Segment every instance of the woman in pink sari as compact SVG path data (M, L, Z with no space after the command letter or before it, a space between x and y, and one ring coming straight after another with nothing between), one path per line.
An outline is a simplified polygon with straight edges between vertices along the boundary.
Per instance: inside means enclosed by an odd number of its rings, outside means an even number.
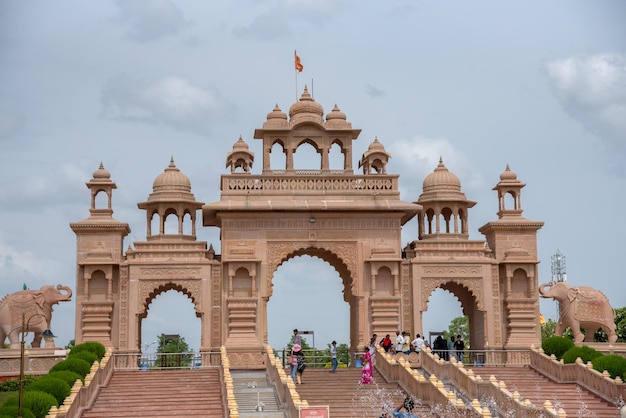
M362 358L362 370L360 384L373 384L373 373L372 358L368 347L366 345L364 354Z

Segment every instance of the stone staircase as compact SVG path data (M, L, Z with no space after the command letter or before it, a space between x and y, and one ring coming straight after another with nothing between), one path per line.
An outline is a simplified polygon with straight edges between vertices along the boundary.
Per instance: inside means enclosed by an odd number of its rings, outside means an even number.
M310 406L329 406L329 413L331 418L380 417L384 404L390 404L394 407L401 405L405 395L400 386L394 383L388 383L375 369L374 374L374 384L368 385L360 385L361 370L356 368L345 368L339 369L333 374L327 369L320 369L306 368L302 378L302 384L296 385L296 389L302 400L306 400ZM435 416L429 413L430 406L417 406L413 413L421 418Z
M263 418L287 418L283 409L279 404L275 391L273 386L269 385L265 371L243 371L231 370L231 376L233 380L233 388L240 418L248 418L252 417ZM263 406L259 409L259 403Z
M130 418L145 417L156 418L179 417L215 417L224 418L228 414L223 410L222 389L218 369L200 369L195 370L123 371L114 371L112 376L107 386L101 389L92 407L82 414L81 418L118 418L123 417Z
M541 406L548 399L553 405L564 409L568 417L578 417L613 418L621 416L616 405L612 405L576 384L572 383L558 383L550 379L533 369L526 367L469 367L475 375L480 375L483 380L489 380L491 375L495 376L498 382L503 381L510 392L518 391L523 399L529 399L535 406Z

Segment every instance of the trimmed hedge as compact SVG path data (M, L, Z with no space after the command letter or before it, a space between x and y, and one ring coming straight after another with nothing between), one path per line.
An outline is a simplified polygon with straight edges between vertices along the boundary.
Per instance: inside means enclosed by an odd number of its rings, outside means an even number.
M78 358L82 359L86 361L91 365L95 362L100 360L96 354L90 351L79 351L77 352L72 354L71 351L68 357L74 358Z
M564 353L562 357L563 362L567 364L574 363L579 356L585 364L590 361L593 363L593 360L603 355L601 352L588 346L582 346L580 347L575 347L571 348Z
M31 391L25 391L23 394L23 408L26 408L30 410L36 418L45 418L52 406L60 406L54 396L44 392L33 390ZM18 406L19 402L19 395L17 394L11 397L5 402L4 406Z
M18 416L19 409L19 405L13 405L7 406L0 407L0 418L14 418ZM27 408L23 406L22 411L22 418L35 418L35 415Z
M70 394L71 390L71 386L65 381L59 378L51 377L47 375L28 386L27 391L36 390L44 392L50 394L55 397L59 404L63 404L66 397Z
M50 372L66 370L70 370L75 372L84 378L90 371L91 365L86 361L77 357L70 356L66 359L57 363L50 370Z
M610 374L611 378L615 379L618 376L622 377L626 372L626 358L619 355L604 355L597 358L593 361L593 368L601 373L605 370Z
M567 337L559 336L553 336L547 338L542 341L542 348L545 354L549 356L553 354L560 360L565 352L574 347L575 345L573 341Z
M62 370L60 371L49 372L47 376L58 378L65 381L67 383L72 387L76 381L80 379L84 385L84 378L77 373L73 371L69 370Z
M106 348L102 343L96 342L85 342L80 344L73 347L70 351L69 356L70 356L79 352L86 351L96 354L98 361L102 359L106 352Z

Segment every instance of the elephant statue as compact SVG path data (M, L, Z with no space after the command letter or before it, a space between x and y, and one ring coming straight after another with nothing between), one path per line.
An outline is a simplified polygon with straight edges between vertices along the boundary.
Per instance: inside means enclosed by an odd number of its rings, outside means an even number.
M5 296L0 302L0 339L3 343L8 336L10 343L10 348L19 348L20 344L19 335L22 331L22 326L26 326L26 332L34 332L35 336L31 345L33 347L40 347L41 343L42 333L49 328L51 322L53 306L59 302L71 300L72 292L69 287L60 285L55 287L51 285L46 285L37 290L23 290Z
M617 340L615 319L615 312L605 295L598 290L585 286L578 286L574 287L564 282L546 283L539 286L539 294L545 298L551 298L559 302L560 314L555 333L560 337L568 326L573 330L575 342L592 341L595 332L601 327L607 334L609 342L613 343ZM580 332L581 327L585 329L585 335Z

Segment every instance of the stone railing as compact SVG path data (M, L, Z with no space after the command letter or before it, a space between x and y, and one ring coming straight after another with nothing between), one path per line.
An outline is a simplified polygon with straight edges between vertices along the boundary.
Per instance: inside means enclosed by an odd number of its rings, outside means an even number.
M275 387L276 393L281 404L284 408L287 416L294 417L300 416L300 408L309 405L305 400L301 400L299 395L296 390L296 387L291 377L286 374L281 359L276 355L271 347L267 344L265 353L266 359L266 369L269 381Z
M108 349L104 356L100 362L94 362L89 373L84 380L84 386L80 379L77 379L72 388L70 394L59 408L52 407L46 418L75 418L80 416L84 410L89 407L97 395L101 387L107 384L113 372L113 362L111 361L112 349Z
M308 174L296 175L292 174L278 175L243 175L221 175L221 189L223 194L241 194L254 191L279 192L333 193L333 192L369 194L373 191L398 193L398 175L324 175L324 176Z
M577 359L576 363L568 364L558 361L554 355L548 357L541 348L532 347L530 352L531 354L531 367L558 382L574 382L607 401L611 403L618 403L622 400L626 400L626 385L619 377L612 379L607 372L601 373L595 370L591 362L584 364L580 358Z
M499 409L515 416L534 417L565 417L563 410L556 411L550 402L546 401L542 406L532 405L529 400L522 400L519 393L509 391L503 382L497 382L494 377L487 381L483 380L481 376L477 376L470 370L466 369L462 363L457 361L454 357L449 361L445 361L435 354L428 348L424 348L421 354L421 367L429 374L431 379L435 376L443 381L448 383L472 401L472 406L481 404L488 400L492 404L497 405ZM513 359L522 358L525 356L513 355ZM482 409L490 409L487 404Z
M67 358L67 354L69 350L53 348L26 348L24 352L24 373L32 375L42 375L47 374L52 367L57 363ZM15 377L19 375L20 371L20 361L21 353L20 349L3 349L0 361L0 377Z
M448 411L452 410L456 411L461 410L468 416L477 417L491 417L489 410L481 407L480 403L476 400L470 405L465 405L464 401L458 398L454 392L445 388L444 383L433 374L427 379L417 369L413 369L410 362L401 355L396 355L397 359L393 355L386 353L379 347L375 363L376 369L384 376L387 381L398 383L410 396L430 404L437 404L443 411ZM415 357L421 356L416 353L411 353Z
M223 376L225 389L226 401L226 407L228 411L228 417L233 418L239 418L238 406L235 398L233 380L230 371L230 363L225 346L222 346L220 352L221 350L221 358L223 370Z

